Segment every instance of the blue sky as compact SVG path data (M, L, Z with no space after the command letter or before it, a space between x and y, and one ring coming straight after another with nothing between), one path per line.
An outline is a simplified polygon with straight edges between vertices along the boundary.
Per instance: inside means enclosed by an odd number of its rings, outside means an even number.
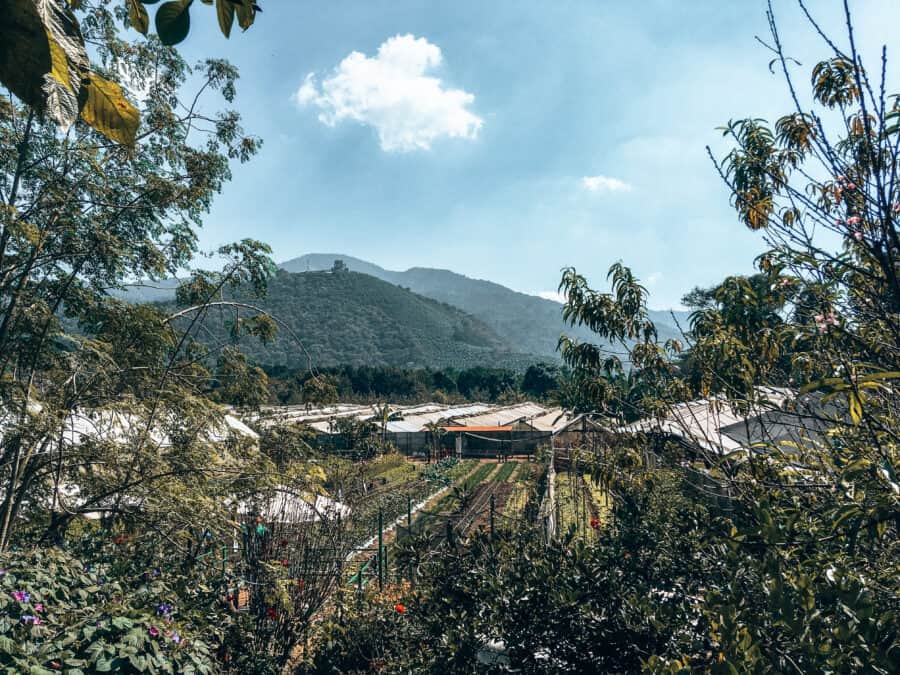
M195 2L192 33L181 50L190 61L205 55L226 56L241 69L237 103L247 129L265 139L262 151L250 164L236 168L234 181L216 201L200 239L205 248L248 236L271 243L278 261L313 252L344 252L396 270L418 265L446 268L531 293L555 291L562 267L572 265L602 287L608 265L619 258L631 266L651 289L651 307L673 307L693 285L709 285L732 273L749 273L763 242L737 224L727 193L705 153L708 143L719 156L727 149L715 128L733 118L750 116L774 119L790 109L781 80L767 71L770 54L753 39L767 34L764 2L756 0L530 1L268 0L252 29L226 40L216 31L214 11ZM897 48L900 4L889 0L858 0L853 3L861 41L873 55L883 42ZM811 64L827 55L800 17L793 0L775 0L784 40L802 64L797 81L805 85ZM807 0L827 28L838 27L839 3L834 0Z

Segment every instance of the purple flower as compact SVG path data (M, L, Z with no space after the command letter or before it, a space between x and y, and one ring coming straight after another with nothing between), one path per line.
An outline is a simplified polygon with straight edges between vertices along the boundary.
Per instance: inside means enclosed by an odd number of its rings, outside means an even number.
M157 607L158 614L165 617L171 614L173 610L173 606L169 603L160 603Z
M32 615L22 615L21 619L25 624L30 622L34 625L39 625L41 622L40 617Z
M0 569L0 577L5 576L7 573L8 572L4 569Z
M15 600L19 602L24 602L26 603L30 601L30 595L28 592L18 591L14 591L12 595Z
M172 636L172 640L175 644L179 644L181 640L181 638L177 631L173 631Z

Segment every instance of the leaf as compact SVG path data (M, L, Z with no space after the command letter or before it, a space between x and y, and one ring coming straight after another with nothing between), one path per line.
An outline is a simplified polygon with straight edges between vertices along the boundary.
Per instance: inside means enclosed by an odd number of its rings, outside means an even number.
M219 24L221 31L226 38L229 38L234 19L235 11L234 5L228 0L216 0L216 7Z
M89 70L89 62L77 21L69 8L52 0L0 0L0 63L0 81L25 103L46 114L65 131L76 119L78 112L78 95L83 77Z
M242 0L242 2L236 6L236 10L239 26L244 30L248 29L253 24L255 19L256 7L254 0Z
M111 620L111 624L116 628L121 629L132 628L134 624L130 618L122 616L118 616Z
M155 18L156 29L162 44L169 46L175 45L183 41L187 36L190 30L190 20L189 9L193 0L175 0L165 3L157 10Z
M848 395L849 411L850 417L854 424L859 424L861 421L863 412L862 405L862 401L859 395L856 392L852 391Z
M85 122L111 140L128 145L134 145L136 134L140 121L140 115L136 108L125 98L120 86L93 73L84 88L86 95L86 100L81 112Z
M150 23L148 12L140 0L128 0L129 17L129 21L136 30L143 35L147 35Z

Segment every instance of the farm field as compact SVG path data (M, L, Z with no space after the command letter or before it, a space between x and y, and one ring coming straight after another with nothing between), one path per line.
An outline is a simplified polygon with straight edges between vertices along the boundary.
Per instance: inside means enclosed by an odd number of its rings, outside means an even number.
M605 492L597 486L592 484L590 476L572 471L561 471L556 474L556 492L558 523L558 531L564 532L573 527L580 536L587 537L591 532L591 523L594 522L595 527L601 526L605 519L608 508L608 498Z

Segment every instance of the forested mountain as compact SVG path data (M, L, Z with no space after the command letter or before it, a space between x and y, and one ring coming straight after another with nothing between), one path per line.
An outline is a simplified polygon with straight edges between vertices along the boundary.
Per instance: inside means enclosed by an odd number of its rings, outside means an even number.
M449 270L416 267L403 271L393 271L354 257L338 253L307 254L280 264L283 271L295 273L330 271L336 260L341 260L350 271L370 276L420 295L457 308L477 319L483 326L488 328L506 351L537 356L544 360L559 358L556 348L561 333L567 333L581 340L596 342L596 337L586 329L568 326L562 319L562 306L557 302L515 291L494 282L471 278ZM138 302L158 302L170 299L178 282L172 278L144 286L133 286L119 296ZM651 319L655 322L662 340L672 337L681 338L670 312L650 310ZM344 354L346 326L340 335L330 336L338 343L332 347L322 346L322 355ZM288 313L303 305L299 299L295 302L279 297L271 300ZM443 357L430 361L418 361L416 356L411 360L417 365L464 365ZM683 329L687 327L687 312L674 312ZM382 363L394 365L408 365L405 361L388 360ZM291 325L298 317L278 314ZM397 317L402 321L417 322L417 316ZM347 311L344 317L350 322L354 316L366 316ZM319 325L323 323L306 314L303 318ZM281 286L275 284L272 292L281 292ZM399 304L391 308L381 308L388 312L398 309ZM411 354L424 354L413 347ZM283 359L271 363L287 364ZM513 365L507 358L503 365ZM360 345L355 348L365 351Z
M548 357L558 358L556 347L560 334L565 332L583 340L596 341L596 337L586 330L567 326L562 317L562 305L550 300L518 292L493 282L471 278L449 270L415 267L402 272L387 270L369 262L344 254L310 254L289 260L281 264L282 269L292 272L300 272L331 269L335 260L342 260L350 270L374 276L385 281L405 287L416 293L457 307L481 320L516 351ZM680 337L669 312L651 310L651 318L656 324L662 341L670 337ZM679 321L686 329L686 312L676 312Z
M456 308L419 295L371 276L349 271L294 274L280 270L269 285L268 294L262 300L240 295L233 297L260 307L284 322L291 330L281 329L274 344L262 345L257 340L241 339L241 348L255 361L264 365L297 368L343 364L424 367L466 366L495 364L518 365L535 360L517 353L483 322ZM210 333L202 340L228 341L229 312L219 322L213 314L206 325Z

